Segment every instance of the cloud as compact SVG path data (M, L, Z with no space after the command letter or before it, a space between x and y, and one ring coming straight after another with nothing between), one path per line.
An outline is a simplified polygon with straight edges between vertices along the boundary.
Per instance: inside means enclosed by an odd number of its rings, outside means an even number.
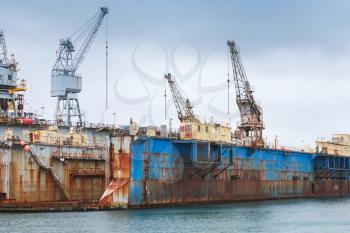
M147 45L136 57L137 63L142 70L162 81L164 72L189 71L196 62L197 50L200 56L200 68L191 73L191 78L180 82L182 88L188 97L197 101L195 110L199 115L208 118L218 109L227 112L227 91L225 84L227 73L227 54L226 39L235 39L241 48L242 57L248 77L256 91L255 95L262 103L266 125L266 134L271 141L277 133L283 144L300 145L302 140L311 143L319 136L327 136L334 132L350 132L347 119L350 112L347 107L350 99L347 88L349 87L349 42L350 36L347 23L349 19L348 11L350 3L345 1L289 1L267 0L269 1L177 1L102 1L98 2L68 1L51 2L39 1L22 1L2 3L2 24L6 34L9 50L15 53L21 69L20 73L23 78L27 78L30 86L26 98L36 110L45 105L46 117L53 118L55 99L50 97L50 74L54 61L59 39L67 36L93 15L101 5L107 5L110 9L109 19L110 65L109 95L110 109L106 112L104 108L105 99L104 86L105 71L104 54L104 33L102 28L79 71L83 76L83 91L80 95L81 105L87 112L88 120L94 122L101 121L102 114L104 121L112 122L113 117L112 112L116 112L118 123L128 123L130 117L147 122L145 116L151 108L153 122L164 123L164 84L157 85L144 81L143 85L132 61L134 51L141 45ZM120 90L130 98L144 96L146 87L152 98L152 107L141 104L137 106L125 104L113 94L115 82L120 79L124 79L118 83ZM153 47L160 44L171 58L172 51L179 46L176 70L170 62L168 68L163 68L166 62L161 49ZM230 104L232 112L236 111L233 89L231 89ZM174 107L170 107L169 113L175 120L176 116ZM217 87L214 92L205 92L205 87ZM216 113L218 119L222 120L225 116Z

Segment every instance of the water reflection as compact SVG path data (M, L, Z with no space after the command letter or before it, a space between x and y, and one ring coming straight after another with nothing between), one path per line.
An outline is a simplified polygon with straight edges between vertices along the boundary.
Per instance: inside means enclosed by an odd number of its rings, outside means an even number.
M79 212L57 213L29 213L25 214L15 213L0 213L0 232L24 232L29 233L46 232L50 233L57 232L74 233L85 232L133 232L197 232L201 233L222 232L285 232L289 233L300 232L310 233L329 232L348 232L350 228L350 217L348 213L350 206L350 197L346 198L330 198L284 200L215 205L193 206L136 210L108 211L104 212Z

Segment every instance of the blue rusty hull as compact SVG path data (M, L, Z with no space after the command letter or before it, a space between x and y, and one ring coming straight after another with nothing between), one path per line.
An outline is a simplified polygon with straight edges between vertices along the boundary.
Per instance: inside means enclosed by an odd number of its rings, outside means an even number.
M341 157L342 164L338 164L343 169L341 173L333 172L329 162L330 157L313 153L308 153L267 149L259 149L235 146L228 144L212 143L200 141L184 140L175 140L167 138L158 138L142 137L130 143L130 155L129 182L123 192L118 194L120 199L121 195L128 196L123 198L123 206L132 208L162 205L172 205L198 203L223 202L238 201L319 196L324 195L341 195L349 193L349 158ZM118 202L113 204L118 207Z

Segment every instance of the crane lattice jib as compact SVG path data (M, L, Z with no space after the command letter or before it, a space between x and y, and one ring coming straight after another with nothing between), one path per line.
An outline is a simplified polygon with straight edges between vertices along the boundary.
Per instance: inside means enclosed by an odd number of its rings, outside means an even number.
M240 105L244 103L249 105L251 113L256 114L260 121L262 117L262 112L261 108L256 102L253 96L251 88L248 80L240 57L239 50L235 42L233 41L227 41L230 50L232 65L234 82L235 86L236 94L236 101L238 105Z
M60 41L60 44L57 59L55 63L52 71L52 75L62 74L66 75L70 75L74 76L80 65L81 65L87 54L99 29L106 14L108 14L108 8L102 6L99 11L92 19L87 22L93 24L89 31L87 35L78 49L76 51L75 47L78 46L77 41L75 43L72 38L65 39ZM85 29L79 36L80 39L83 35L84 37ZM74 52L76 52L74 58L73 55Z
M106 14L108 14L108 8L104 7L100 7L100 12L95 23L90 31L88 35L85 39L81 47L78 49L76 54L73 60L73 74L77 70L83 61L88 51L91 46L93 41L96 36L99 29Z
M239 51L234 41L227 41L228 45L230 49L231 58L233 71L236 93L236 98L239 100L248 100L249 98L249 91L247 90L247 86L249 89L249 86L247 78L240 57Z
M173 98L174 102L178 115L179 120L182 121L186 120L190 121L194 121L197 119L196 118L192 109L193 108L188 98L185 98L183 94L181 92L176 82L172 77L170 73L169 73L164 76L165 78L168 82Z
M9 62L7 56L7 49L6 45L5 38L3 31L0 31L0 63L4 64L8 64Z
M74 75L73 70L73 65L72 60L73 62L73 57L74 47L72 43L69 39L65 40L61 40L59 46L58 57L54 65L54 67L52 71L53 74L65 74Z

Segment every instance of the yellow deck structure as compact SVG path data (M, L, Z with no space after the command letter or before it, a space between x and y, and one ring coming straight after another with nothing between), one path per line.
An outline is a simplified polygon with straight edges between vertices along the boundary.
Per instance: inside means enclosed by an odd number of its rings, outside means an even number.
M324 140L320 140L316 141L316 146L318 149L318 151L328 155L335 155L350 156L350 134L333 134L332 136L332 140L328 141Z
M193 122L187 121L183 121L180 125L180 139L188 140L189 139L196 140L200 140L216 142L221 142L230 143L232 142L231 129L228 124L226 125L215 123L210 123L197 121Z

